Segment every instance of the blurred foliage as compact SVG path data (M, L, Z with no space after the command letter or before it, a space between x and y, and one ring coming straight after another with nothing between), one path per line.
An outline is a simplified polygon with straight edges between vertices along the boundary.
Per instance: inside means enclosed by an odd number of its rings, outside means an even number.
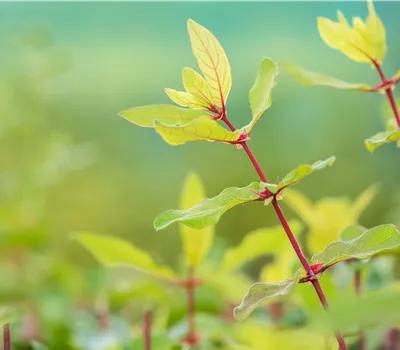
M311 285L303 284L283 302L271 302L255 310L251 318L239 323L232 319L233 310L258 275L265 282L289 278L299 268L291 250L272 218L262 207L234 209L217 227L215 238L210 232L202 254L195 257L189 243L184 244L186 254L178 254L179 234L153 232L150 224L158 212L178 205L177 196L185 174L191 169L199 169L209 195L215 195L226 184L245 186L256 177L244 158L222 146L190 145L187 150L170 150L156 137L127 127L126 121L115 116L120 107L166 101L162 87L179 85L179 67L192 63L184 36L184 22L195 12L198 20L219 32L232 65L233 83L229 105L233 121L242 124L251 119L246 96L262 55L272 55L278 59L290 60L294 56L319 72L327 69L356 81L363 73L366 81L375 79L372 73L363 71L323 48L316 34L316 15L333 13L336 3L292 4L289 12L285 3L216 3L213 13L225 13L223 17L210 17L210 5L206 3L158 4L135 3L119 4L30 4L2 3L0 17L0 230L0 319L2 324L11 322L13 349L118 350L143 348L142 313L152 309L152 343L154 349L182 350L181 340L187 335L186 297L183 289L126 267L105 269L69 239L69 232L79 230L120 235L133 242L159 265L161 261L182 277L187 273L187 263L198 264L197 275L207 281L196 289L196 324L201 340L198 350L226 349L239 350L274 348L323 349L334 348L330 327L338 325L348 330L347 339L355 346L354 328L363 325L370 345L387 336L388 328L382 327L383 321L399 326L398 284L399 264L394 257L379 257L361 267L366 300L354 301L352 281L354 265L341 263L325 273L320 280L335 311L331 318L325 318ZM295 204L295 191L286 192L285 201L306 225L291 221L311 254L320 251L322 242L310 239L323 230L324 244L336 240L345 226L356 223L369 227L385 221L399 224L400 202L398 151L390 147L370 157L358 141L373 134L377 126L373 118L380 114L388 124L393 121L387 114L386 100L338 91L305 91L282 76L274 96L275 105L269 112L269 124L260 121L251 141L272 176L283 173L300 159L311 160L334 152L339 160L335 168L300 186L301 193L308 193L307 204ZM389 70L398 62L399 48L394 45L399 27L395 14L400 10L398 4L380 3L376 6L387 24L390 53L385 62ZM371 188L359 207L342 195L353 197L376 181L385 184L364 216L358 217L372 197ZM355 3L341 5L348 14L365 12L364 6ZM343 313L355 304L354 318L344 318ZM314 220L303 213L311 209ZM241 263L236 266L229 264L232 259ZM246 28L237 23L250 23Z

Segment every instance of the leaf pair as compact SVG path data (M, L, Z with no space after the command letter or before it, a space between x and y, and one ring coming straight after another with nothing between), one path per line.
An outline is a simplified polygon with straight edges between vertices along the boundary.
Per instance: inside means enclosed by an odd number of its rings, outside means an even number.
M360 227L348 227L342 234L342 240L337 241L330 244L320 253L313 256L312 261L322 263L325 269L339 262L347 260L364 260L378 255L387 254L399 253L400 249L400 233L395 226L390 224L375 227L369 230L366 230ZM270 283L256 283L252 285L240 304L235 310L235 318L240 319L247 318L252 311L260 304L270 299L287 295L291 293L304 275L303 270L299 270L293 279Z
M159 105L138 107L121 111L119 115L140 126L154 128L168 144L176 146L187 142L201 140L216 141L228 143L236 143L246 141L251 132L264 111L270 107L272 102L271 91L275 84L275 80L278 70L276 64L267 58L262 61L256 81L250 92L250 102L253 114L252 121L239 131L228 131L215 121L222 118L226 115L226 103L232 84L231 69L223 48L210 31L193 21L188 20L188 30L194 55L204 78L191 68L184 68L182 74L183 84L186 91L179 91L167 88L166 92L173 102L188 109L179 108L172 105Z
M223 190L220 194L215 197L204 200L192 207L184 210L168 210L157 216L154 222L154 226L156 230L161 230L176 222L180 222L192 228L201 229L211 225L215 225L226 211L237 205L261 200L260 193L267 188L273 193L278 193L287 187L293 185L316 170L320 170L327 166L332 165L336 157L331 157L323 161L318 161L311 165L301 165L287 174L278 184L270 184L262 182L254 182L245 187L241 188L234 187Z

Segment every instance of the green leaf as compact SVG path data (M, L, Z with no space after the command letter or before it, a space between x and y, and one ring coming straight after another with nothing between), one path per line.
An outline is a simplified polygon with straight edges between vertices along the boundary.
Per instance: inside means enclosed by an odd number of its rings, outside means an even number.
M119 112L119 116L120 116L137 125L144 127L155 127L155 120L159 121L166 125L171 126L189 122L197 118L208 115L207 112L200 110L183 109L172 105L149 105L147 106L136 107Z
M223 258L221 268L224 271L233 270L258 257L269 254L278 253L288 245L288 241L283 228L279 225L274 227L262 228L251 232L245 235L245 237L241 243L235 247L228 249ZM303 226L298 220L289 222L289 225L295 235L299 234L303 227Z
M241 204L256 201L259 199L259 195L253 192L265 189L264 183L254 182L243 188L231 187L222 191L218 196L204 200L192 208L185 210L168 210L157 216L154 222L154 226L157 231L165 228L174 223L179 222L196 229L202 229L208 226L216 224L224 213L235 206Z
M398 141L400 140L400 131L389 131L387 132L381 132L365 140L365 144L367 149L371 152L372 152L377 148L385 144L393 142Z
M357 238L363 234L364 232L368 230L368 229L360 225L351 225L343 230L340 235L340 240L343 241L351 241Z
M35 350L49 350L49 348L41 343L34 341L33 341L31 345L32 345L32 349Z
M250 288L239 306L235 308L234 315L237 320L242 320L247 318L251 313L254 309L262 303L270 299L290 294L298 283L301 275L300 270L296 274L295 278L279 282L269 283L265 283L261 282L253 284Z
M276 77L279 73L279 70L277 66L272 60L268 58L264 58L262 62L255 82L250 91L249 96L250 103L252 111L252 121L245 128L247 134L250 134L252 130L264 112L266 110L270 107L272 103L272 99L271 94L273 88L276 84Z
M224 107L232 85L231 71L229 63L225 53L221 45L211 32L191 19L189 19L187 25L193 52L199 67L209 87L213 100L218 107Z
M315 161L312 165L304 164L299 166L291 171L277 184L266 184L265 186L273 193L277 193L290 186L294 185L308 175L312 173L317 170L320 170L324 168L333 164L336 158L333 156L325 160L321 161Z
M156 120L155 123L155 129L168 144L175 146L183 144L187 142L201 140L225 142L226 143L235 143L241 135L240 129L234 132L229 131L221 126L218 122L208 117L201 117L187 123L183 123L180 125L170 126Z
M317 254L312 257L312 262L322 262L326 266L330 266L342 261L353 259L363 260L368 259L376 255L384 253L388 253L400 247L400 233L394 225L389 224L375 227L366 231L361 235L350 241L338 241L330 243L321 253Z
M400 323L400 300L398 292L388 292L381 291L369 293L360 297L343 295L330 303L329 313L317 308L310 318L312 321L311 325L317 330L322 331L330 331L334 329L338 331L347 332L356 329L367 329L376 325L389 327Z
M351 90L370 91L371 89L370 85L359 83L351 83L317 73L307 70L293 63L286 62L284 63L280 63L280 67L286 72L290 75L298 82L303 85L308 86L324 86L339 89Z
M159 277L170 279L176 276L175 274L169 267L157 265L148 253L136 247L129 242L120 238L89 233L82 233L84 232L74 234L73 238L81 244L102 264L109 267L127 266L140 271Z
M193 266L198 266L204 259L207 255L212 245L214 234L214 226L209 226L202 229L195 229L181 224L180 228L184 250L188 265ZM182 210L188 209L194 206L205 198L205 192L203 184L200 178L197 174L192 172L188 176L185 181L181 197L180 206Z

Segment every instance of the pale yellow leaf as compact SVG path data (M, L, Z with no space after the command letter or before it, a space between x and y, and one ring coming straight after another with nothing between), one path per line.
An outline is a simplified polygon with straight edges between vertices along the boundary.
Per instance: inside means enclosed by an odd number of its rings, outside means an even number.
M327 45L342 52L344 54L353 60L357 62L371 63L371 54L374 50L370 43L366 42L357 30L353 29L342 23L337 23L326 18L318 17L318 27L320 35Z
M345 17L342 12L338 10L337 13L339 22L344 25L348 27L349 27L349 25Z
M135 107L118 112L120 116L137 125L144 127L155 127L155 120L159 121L166 125L175 125L189 122L199 117L208 116L207 112L200 110L183 109L172 105L150 105L146 106Z
M208 105L197 98L191 94L187 92L178 91L173 89L165 88L164 90L170 99L177 104L184 107L188 107L194 109L207 109Z
M183 84L187 92L202 99L203 103L210 107L214 106L215 104L209 88L206 82L203 77L194 70L190 68L185 67L182 71Z
M210 90L213 100L218 107L223 107L228 97L231 87L232 82L230 65L223 49L219 42L210 31L189 18L187 25L193 52L201 71L202 72Z
M362 192L356 200L352 207L352 210L354 217L358 219L358 218L365 209L369 206L372 201L376 196L378 192L380 187L376 184L374 184Z
M207 255L212 245L214 234L214 226L208 226L202 229L195 229L182 224L180 224L180 229L186 260L190 266L198 266L204 259ZM200 178L197 174L192 172L187 177L182 192L180 209L185 210L195 206L205 198L205 192L203 184Z
M231 132L224 128L216 121L208 117L200 117L186 124L173 126L169 126L155 120L155 129L167 143L174 146L183 144L190 141L204 140L211 141L217 141L229 143L235 143L241 135L240 131Z
M385 55L387 50L386 41L386 37L385 28L381 20L376 14L373 3L372 1L368 1L368 6L369 14L366 20L366 26L365 26L367 34L366 40L369 40L375 49L375 59L381 64Z

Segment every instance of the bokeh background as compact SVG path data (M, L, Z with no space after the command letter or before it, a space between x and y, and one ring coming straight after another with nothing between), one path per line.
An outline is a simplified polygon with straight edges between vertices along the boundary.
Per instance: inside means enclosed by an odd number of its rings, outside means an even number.
M248 92L253 83L262 57L267 56L278 61L293 61L309 69L354 82L379 83L378 75L369 65L352 62L340 53L327 47L319 37L316 22L318 16L334 18L339 7L348 18L368 15L365 2L50 2L26 3L0 2L0 202L2 221L1 231L25 232L42 229L51 240L44 252L56 251L67 259L90 265L97 264L85 251L69 238L71 232L84 230L125 237L166 263L177 265L180 240L176 227L157 233L152 227L153 218L163 210L177 207L183 179L190 170L198 172L205 182L208 196L214 196L227 186L244 186L258 178L244 153L224 144L197 142L177 147L168 146L153 130L142 129L117 116L120 110L140 105L169 103L163 87L182 88L181 69L186 66L197 68L186 29L186 20L191 18L210 29L223 45L232 66L233 86L227 104L229 116L235 126L245 125L250 119ZM367 227L383 223L400 223L400 152L392 145L382 147L372 155L365 149L364 139L382 130L387 101L384 95L302 87L282 72L273 93L273 106L266 112L253 134L250 144L270 180L283 175L295 166L336 155L336 164L299 184L298 188L314 200L327 196L346 196L353 198L374 182L382 185L380 193L360 220ZM276 216L263 206L237 207L227 213L217 227L216 245L236 244L248 230L276 224ZM376 2L375 7L387 30L388 52L384 62L384 71L389 77L399 68L400 50L398 43L400 2ZM38 246L47 240L36 238ZM290 218L295 214L285 207ZM3 240L15 241L5 234ZM19 248L13 248L12 254L17 254Z

